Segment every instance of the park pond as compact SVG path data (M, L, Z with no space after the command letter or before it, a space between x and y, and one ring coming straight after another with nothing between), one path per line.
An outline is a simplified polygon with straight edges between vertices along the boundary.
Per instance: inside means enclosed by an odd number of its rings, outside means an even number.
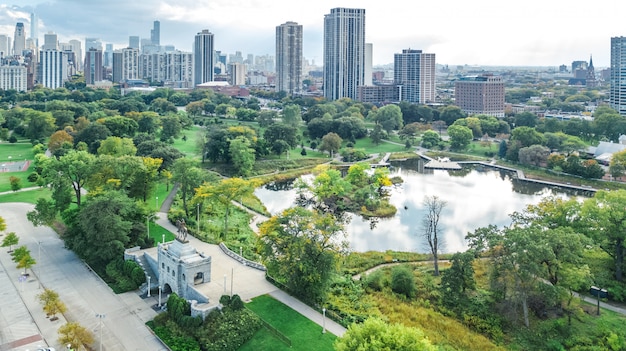
M578 195L564 190L519 180L510 172L483 166L465 166L461 171L449 171L424 169L422 160L414 159L400 162L392 162L390 169L390 176L400 176L404 183L394 186L390 191L390 203L398 208L396 214L393 218L365 219L357 215L349 215L350 220L346 227L346 237L350 250L360 252L394 250L398 251L427 252L428 250L420 236L425 209L423 203L425 197L435 195L448 203L442 213L440 221L444 234L444 243L443 252L456 252L465 250L467 246L464 238L468 232L472 232L477 228L493 224L501 227L511 224L510 214L516 211L522 211L530 204L538 204L544 197L553 196L567 198ZM285 209L295 205L297 194L292 181L277 183L271 183L257 189L255 193L273 216Z

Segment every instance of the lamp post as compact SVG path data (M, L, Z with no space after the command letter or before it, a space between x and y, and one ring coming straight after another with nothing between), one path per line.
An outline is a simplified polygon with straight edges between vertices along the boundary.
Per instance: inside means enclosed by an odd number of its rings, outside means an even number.
M147 233L147 237L150 238L150 234L149 221L150 215L147 215L146 218L146 223Z
M100 336L99 350L102 351L102 336L103 322L103 318L105 318L105 315L103 314L96 314L96 317L99 318L100 322L100 332L99 330Z
M591 286L589 291L592 296L596 296L597 300L597 315L600 315L600 298L607 298L608 296L608 291L595 286Z
M37 273L38 287L40 290L41 286L41 269L39 268L41 264L41 241L38 241L38 258L37 262L39 265L37 269Z
M227 276L228 275L224 274L224 295L226 294L227 290L226 291L227 280Z
M155 207L157 212L159 211L158 200L158 196L156 196L155 199Z
M162 234L162 242L164 245L165 241L165 234Z
M200 205L198 202L197 207L197 220L196 218L197 225L197 229L196 236L199 236L200 231L199 226L200 228Z
M161 295L162 289L160 285L159 286L159 296L158 303L158 307L161 307Z
M151 285L150 286L151 280L151 278L148 274L147 278L148 286L147 293L147 297L148 297L152 296L150 295Z
M323 328L322 333L326 333L325 322L325 316L326 308L324 308L322 309L323 313Z

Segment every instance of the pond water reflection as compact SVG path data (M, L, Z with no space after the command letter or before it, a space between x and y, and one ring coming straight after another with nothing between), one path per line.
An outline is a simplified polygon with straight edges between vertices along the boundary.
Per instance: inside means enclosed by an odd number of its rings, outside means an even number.
M393 162L390 170L391 176L399 176L403 178L403 183L390 189L390 202L398 209L396 217L371 221L356 215L350 215L350 223L346 226L347 238L351 250L361 252L372 250L381 251L390 250L424 252L428 251L419 236L425 211L422 204L425 196L435 195L447 202L440 221L443 229L445 246L442 252L454 252L466 250L465 235L477 228L493 224L500 227L511 224L509 214L517 211L521 211L528 205L537 203L547 196L569 197L574 195L561 190L519 180L506 171L500 171L485 167L466 167L461 171L424 170L422 160L411 160L402 162ZM292 186L293 182L283 182L258 188L255 193L265 205L270 213L275 214L294 205L297 194Z

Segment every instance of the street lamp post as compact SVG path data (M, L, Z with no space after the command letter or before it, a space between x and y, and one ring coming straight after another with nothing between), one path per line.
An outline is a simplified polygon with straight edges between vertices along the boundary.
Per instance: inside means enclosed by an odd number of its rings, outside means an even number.
M226 295L227 289L226 291L227 280L227 276L228 275L224 274L224 295Z
M147 293L147 297L148 297L152 296L150 295L151 285L150 286L151 280L151 278L148 274L147 278L148 286Z
M162 242L164 245L165 241L165 234L162 234Z
M196 218L197 226L197 231L196 236L199 236L200 230L200 205L198 202L197 207L197 220Z
M600 298L607 298L608 296L608 291L595 286L591 286L589 291L592 296L596 296L597 300L597 315L600 315Z
M324 308L322 309L323 313L323 328L322 333L326 333L325 320L325 316L326 308Z
M41 264L41 241L38 241L38 257L37 264L39 264L37 269L37 273L38 287L40 290L41 286L41 268L40 270Z
M158 299L159 301L158 306L161 307L162 301L161 303L162 299L161 301L161 295L162 289L160 285L159 286L159 299Z
M100 336L99 350L102 351L102 336L103 322L103 318L105 318L105 315L103 314L96 314L96 317L98 317L100 321L100 332L99 330Z
M146 223L147 233L147 237L150 238L150 232L149 221L150 215L147 215L146 218Z

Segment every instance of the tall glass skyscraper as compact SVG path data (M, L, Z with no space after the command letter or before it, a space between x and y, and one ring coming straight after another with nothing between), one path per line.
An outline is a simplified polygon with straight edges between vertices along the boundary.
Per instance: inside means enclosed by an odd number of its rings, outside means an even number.
M289 95L300 92L302 84L302 65L303 55L302 51L303 33L303 27L294 22L287 22L276 27L276 70L277 74L276 91L284 91Z
M400 86L400 95L399 100L422 104L435 101L435 54L425 53L420 50L406 49L401 52L394 55L394 84Z
M151 31L151 44L154 45L159 46L160 44L160 21L154 21L153 24L153 28Z
M324 97L329 100L334 100L346 97L356 100L359 86L364 84L365 58L365 9L335 8L324 17Z
M213 60L214 52L214 35L206 29L195 35L193 55L194 65L193 82L194 86L207 82L213 81L214 75L213 66L214 58Z
M619 114L625 116L626 114L626 37L612 37L611 42L610 90L609 104L611 108L619 112Z

